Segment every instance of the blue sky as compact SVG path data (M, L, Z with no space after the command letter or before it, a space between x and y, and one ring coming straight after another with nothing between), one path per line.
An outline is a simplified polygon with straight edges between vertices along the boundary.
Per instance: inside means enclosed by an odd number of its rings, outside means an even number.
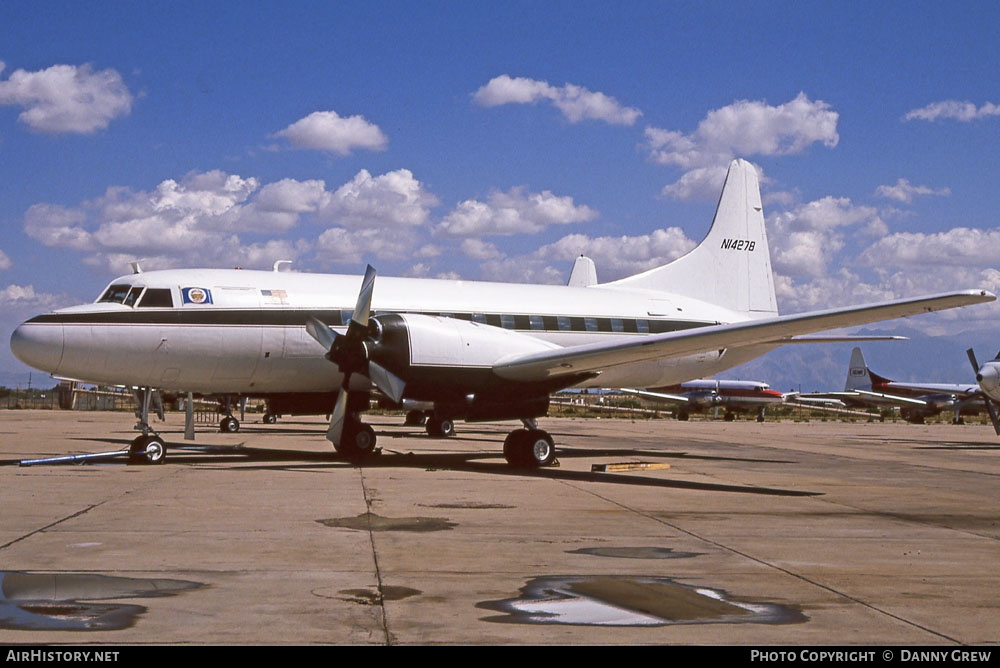
M90 300L135 258L146 268L207 265L269 268L276 259L294 259L296 269L360 273L369 261L383 274L562 283L580 252L595 257L600 280L614 279L669 261L690 249L707 232L725 166L733 156L751 159L763 173L765 212L783 313L968 287L1000 289L997 167L1000 144L999 5L995 3L463 2L87 3L10 1L0 4L0 234L0 340L25 318L50 308ZM998 308L978 307L906 323L931 336L994 333ZM0 383L22 383L28 370L0 349Z

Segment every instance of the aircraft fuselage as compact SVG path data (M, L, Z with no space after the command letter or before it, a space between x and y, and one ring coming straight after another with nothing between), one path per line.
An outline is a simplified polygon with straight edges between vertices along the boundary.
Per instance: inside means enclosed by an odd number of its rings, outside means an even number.
M324 358L326 351L305 331L306 320L313 315L342 333L346 328L359 287L358 276L234 270L169 270L138 273L116 279L95 303L71 307L35 317L19 326L12 337L11 348L23 362L58 376L101 384L124 384L203 393L260 394L291 392L328 392L340 388L341 372ZM556 346L571 346L747 320L747 315L685 297L657 292L597 286L577 287L423 279L380 278L372 302L373 313L416 313L468 321L498 328L496 346L479 340L472 365L491 366L500 356ZM758 356L772 347L758 347L708 353L670 360L620 365L579 386L664 385L715 373ZM469 359L454 360L455 341L438 346L425 342L410 352L412 363L430 367L470 366ZM351 380L362 390L366 379ZM157 290L159 299L145 302Z

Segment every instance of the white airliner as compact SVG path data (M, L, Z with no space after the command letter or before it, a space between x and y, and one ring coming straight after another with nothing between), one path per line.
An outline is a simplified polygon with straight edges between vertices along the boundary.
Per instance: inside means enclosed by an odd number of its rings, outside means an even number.
M514 430L504 442L504 455L513 466L544 466L554 461L553 439L533 421L547 412L549 393L568 387L656 387L711 375L759 356L783 344L818 340L800 335L994 300L994 294L978 289L786 316L778 316L756 168L740 159L731 163L711 229L700 245L672 263L620 280L598 285L584 273L568 286L507 284L453 280L379 278L371 267L359 284L358 276L276 271L200 269L139 272L115 279L95 302L40 315L20 325L12 335L11 350L23 362L58 376L99 383L163 389L211 394L313 397L333 410L327 436L345 456L358 457L374 451L375 433L358 419L373 386L403 408L432 412L427 431L446 434L455 418L470 421L521 420L527 428ZM162 461L165 446L145 420L131 451L152 461Z
M808 402L825 399L837 400L845 405L853 407L898 407L902 418L909 422L920 424L927 418L951 410L953 424L962 424L962 415L977 414L990 408L983 390L975 383L959 384L894 381L871 370L868 366L860 347L855 347L851 352L844 392L813 393L798 396L798 401ZM974 370L978 368L973 361Z
M770 389L768 384L758 381L697 379L670 386L646 389L622 388L623 392L655 401L677 404L677 419L683 421L688 420L691 412L704 412L721 408L725 410L725 420L730 421L735 419L735 415L743 411L757 411L757 422L764 422L764 413L767 406L785 402L785 395L775 390Z

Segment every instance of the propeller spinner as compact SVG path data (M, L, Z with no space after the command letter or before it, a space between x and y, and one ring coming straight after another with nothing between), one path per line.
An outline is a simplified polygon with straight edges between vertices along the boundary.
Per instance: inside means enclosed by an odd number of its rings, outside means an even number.
M397 403L401 400L405 385L404 381L377 363L370 360L368 343L373 342L377 336L377 323L370 318L371 302L376 274L375 269L369 265L366 270L356 304L346 334L339 334L314 317L309 318L305 326L309 334L328 350L326 357L339 367L343 378L326 436L340 452L347 454L366 454L374 450L375 435L373 430L348 414L350 381L353 374L359 373L365 376L383 393ZM376 327L369 327L374 322Z

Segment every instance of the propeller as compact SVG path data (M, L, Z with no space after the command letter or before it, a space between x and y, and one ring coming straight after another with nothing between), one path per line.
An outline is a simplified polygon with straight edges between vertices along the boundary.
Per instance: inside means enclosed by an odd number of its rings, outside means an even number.
M998 413L993 400L983 392L982 397L997 435L1000 436L1000 417L998 417ZM980 372L981 367L978 363L973 348L967 349L967 355L973 368L974 374L976 374L978 381L981 377Z
M371 321L370 314L376 271L368 264L346 334L340 335L315 317L310 317L306 324L307 332L328 351L325 357L338 366L343 378L326 437L335 445L341 444L348 415L348 398L351 376L357 372L367 376L377 388L396 403L400 402L406 383L394 374L370 359L368 343L377 342L378 332L377 321Z

